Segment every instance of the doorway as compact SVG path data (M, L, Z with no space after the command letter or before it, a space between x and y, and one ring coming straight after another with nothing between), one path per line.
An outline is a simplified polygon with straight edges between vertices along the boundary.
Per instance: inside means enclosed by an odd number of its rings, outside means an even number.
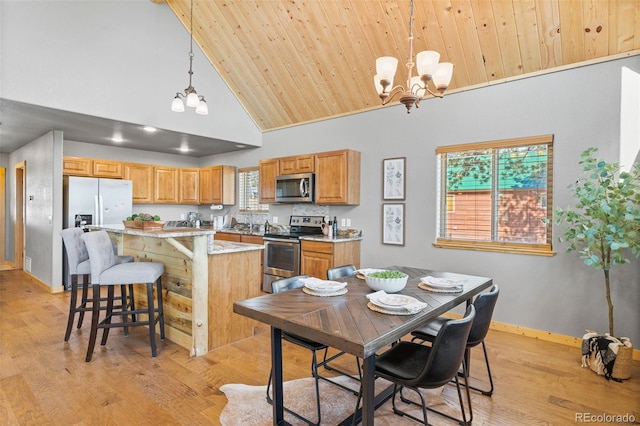
M15 169L15 215L14 238L14 267L17 269L23 269L24 261L24 212L25 208L24 201L25 197L24 196L26 169L26 162L21 162L16 164Z

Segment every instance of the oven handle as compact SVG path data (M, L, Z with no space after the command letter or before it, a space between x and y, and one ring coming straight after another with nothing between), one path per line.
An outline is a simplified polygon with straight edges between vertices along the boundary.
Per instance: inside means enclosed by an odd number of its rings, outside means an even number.
M264 237L263 240L265 242L272 242L285 243L291 245L299 245L301 242L297 239L282 238L272 237Z

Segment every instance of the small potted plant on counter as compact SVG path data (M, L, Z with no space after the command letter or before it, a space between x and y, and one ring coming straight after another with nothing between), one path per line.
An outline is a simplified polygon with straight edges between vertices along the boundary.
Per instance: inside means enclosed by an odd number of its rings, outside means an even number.
M153 215L146 213L137 213L139 214L134 214L126 219L123 223L127 228L154 229L162 229L164 225L164 221L161 221L159 215Z

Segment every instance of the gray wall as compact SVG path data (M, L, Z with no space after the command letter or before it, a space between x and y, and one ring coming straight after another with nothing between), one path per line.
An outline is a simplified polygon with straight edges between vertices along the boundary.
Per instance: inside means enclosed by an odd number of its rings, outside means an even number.
M9 155L9 163L11 167L7 169L7 186L9 190L7 200L7 220L10 224L6 240L6 257L13 260L13 233L16 216L15 177L15 165L24 161L26 168L24 191L25 204L24 217L25 232L24 239L25 258L31 258L31 274L54 287L61 286L62 270L62 245L59 233L62 227L62 132L52 131Z
M589 146L599 147L599 156L617 162L619 149L620 83L621 65L640 73L640 56L628 58L506 83L426 101L408 116L401 105L365 113L272 132L264 134L263 148L250 152L215 156L215 161L243 166L255 165L259 158L350 148L362 151L361 205L354 207L330 207L330 214L353 219L351 224L364 230L361 264L365 267L399 264L455 271L492 277L503 291L494 317L497 321L574 336L581 336L586 328L608 331L607 307L604 295L603 274L586 267L575 253L565 253L565 245L554 242L555 256L549 257L481 252L434 248L436 211L436 161L435 150L436 146L546 134L554 134L554 205L564 207L574 202L567 187L581 172L577 156ZM407 157L406 222L407 226L406 245L402 247L381 245L382 159L401 156ZM637 308L640 297L640 262L634 258L631 264L617 267L612 271L616 327L616 334L629 336L640 342L640 314ZM290 206L271 207L271 213L285 218L292 211ZM560 235L554 226L554 236Z
M198 47L194 42L193 85L207 100L210 114L204 118L191 111L179 114L170 111L174 95L188 86L189 55L189 34L165 2L157 4L148 0L108 1L103 0L81 1L69 0L47 1L25 1L1 0L0 5L0 49L2 53L0 97L32 104L133 123L149 125L164 129L260 146L262 139L260 131Z

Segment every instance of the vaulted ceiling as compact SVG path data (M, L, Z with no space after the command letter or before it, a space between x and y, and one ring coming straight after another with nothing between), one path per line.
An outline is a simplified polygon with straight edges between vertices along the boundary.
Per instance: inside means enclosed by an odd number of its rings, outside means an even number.
M394 83L405 81L408 50L410 0L194 0L193 32L195 40L263 132L265 131L381 107L374 87L375 59L380 56L394 56L400 60ZM437 50L442 60L454 63L453 79L448 92L484 86L524 76L609 58L640 53L640 0L415 0L414 53L424 50ZM188 30L190 19L190 0L165 0Z

